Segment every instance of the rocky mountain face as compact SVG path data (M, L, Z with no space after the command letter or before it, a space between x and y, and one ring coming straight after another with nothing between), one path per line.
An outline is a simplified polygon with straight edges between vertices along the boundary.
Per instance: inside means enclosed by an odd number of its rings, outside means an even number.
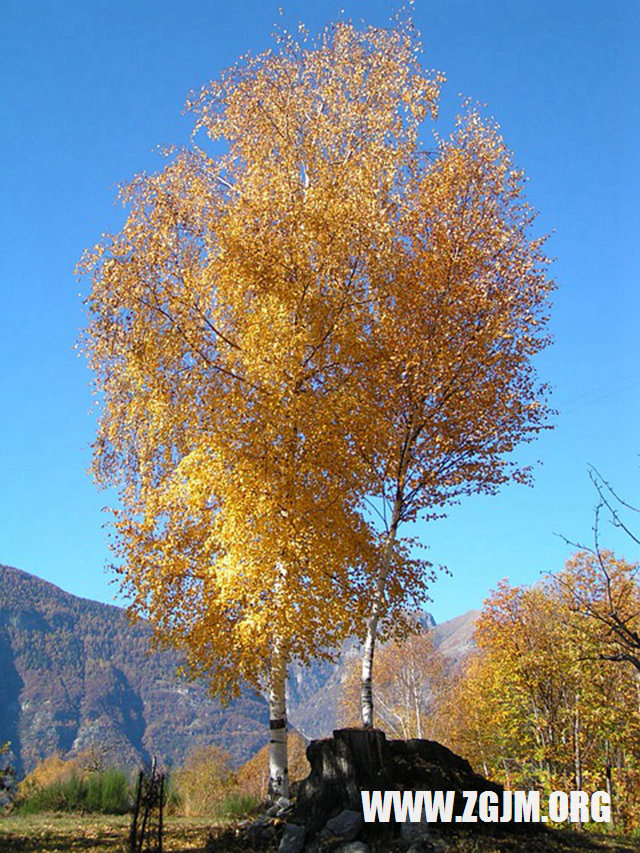
M471 610L448 621L434 625L433 641L434 645L449 661L453 669L457 667L475 647L473 636L476 623L481 611L477 610Z
M268 710L262 697L247 690L225 708L208 694L205 682L185 680L176 674L182 661L177 651L150 651L151 628L141 620L132 625L123 609L75 597L30 574L0 564L0 744L10 740L17 774L21 775L33 769L41 760L55 752L67 757L92 747L105 755L110 763L130 765L146 761L154 754L169 763L181 763L188 751L196 746L214 743L228 749L236 765L248 760L267 740Z

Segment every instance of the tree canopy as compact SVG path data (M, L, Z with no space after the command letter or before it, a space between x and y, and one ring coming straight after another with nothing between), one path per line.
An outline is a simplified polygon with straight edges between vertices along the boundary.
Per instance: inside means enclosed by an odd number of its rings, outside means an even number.
M368 679L379 620L424 595L424 562L413 560L397 536L398 525L473 490L493 491L510 476L503 456L540 429L548 412L529 359L547 343L544 328L549 291L541 242L528 236L533 214L522 198L523 174L515 169L496 128L469 108L451 138L426 153L418 140L421 123L434 117L442 75L423 71L418 42L409 20L385 30L333 23L314 41L304 32L279 37L276 50L243 58L187 101L195 119L193 143L156 174L138 176L120 194L129 211L124 227L87 253L80 268L92 277L86 345L102 407L93 463L97 479L120 488L115 544L123 580L136 610L150 616L162 640L186 646L193 669L209 671L214 691L229 695L244 681L269 689L273 791L287 793L285 685L287 662L325 652L368 622ZM387 505L391 515L382 531L363 509L367 497Z

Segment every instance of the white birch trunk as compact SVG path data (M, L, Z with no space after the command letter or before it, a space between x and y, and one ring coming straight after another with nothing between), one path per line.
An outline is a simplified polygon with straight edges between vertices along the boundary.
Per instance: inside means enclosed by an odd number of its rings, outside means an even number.
M269 755L270 761L269 798L274 800L280 797L289 797L289 787L287 749L286 685L287 669L287 660L280 639L275 639L269 674L269 692L268 696L269 708L270 748Z
M420 702L420 695L417 680L417 675L412 664L412 686L414 705L416 720L416 733L418 739L422 739L422 724Z
M361 708L363 728L373 728L373 709L372 676L377 630L381 613L386 580L389 570L401 511L402 499L399 494L395 499L392 521L386 539L380 564L371 614L368 621L363 653L361 683Z

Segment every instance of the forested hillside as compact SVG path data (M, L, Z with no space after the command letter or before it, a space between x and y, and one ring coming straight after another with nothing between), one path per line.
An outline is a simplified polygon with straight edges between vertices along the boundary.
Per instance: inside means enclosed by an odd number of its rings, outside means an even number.
M267 714L262 697L246 691L226 708L208 695L204 682L190 682L176 674L182 658L173 650L150 652L151 629L143 620L131 625L123 609L75 597L34 576L0 564L0 743L10 741L18 775L31 771L40 760L56 752L67 755L93 747L103 752L110 763L135 764L155 754L168 762L179 762L193 746L216 743L228 750L237 764L246 760L263 745Z
M205 682L190 682L176 674L182 658L175 650L150 651L151 628L142 620L132 624L123 609L76 597L26 572L0 564L0 744L10 740L18 775L30 772L40 760L56 752L66 756L94 747L103 752L108 763L135 764L155 754L172 763L181 763L188 752L199 745L218 744L230 752L236 765L248 760L265 742L263 727L268 716L263 698L247 691L225 708L208 694ZM358 656L357 642L347 642L337 663L318 661L307 667L291 666L289 682L290 723L308 738L327 736L339 724L338 705L347 671ZM433 644L454 661L468 652L476 611L436 626ZM433 618L425 613L421 620L425 627L433 627Z

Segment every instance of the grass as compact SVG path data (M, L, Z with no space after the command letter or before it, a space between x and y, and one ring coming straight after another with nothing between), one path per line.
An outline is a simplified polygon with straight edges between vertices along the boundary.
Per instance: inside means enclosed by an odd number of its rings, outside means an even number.
M38 787L25 797L19 806L20 813L24 815L48 812L85 812L109 814L125 814L129 812L130 798L129 782L125 774L114 767L101 773L91 773L86 777L74 772L68 779L58 779L43 787Z
M31 815L11 815L0 818L0 852L5 853L92 853L126 853L130 821L130 815L80 815L64 813L44 813ZM204 851L207 838L213 821L203 818L170 817L165 818L166 831L162 848L169 853L185 853L189 851Z
M639 853L640 844L637 840L616 836L593 835L569 831L552 830L546 837L533 840L517 839L513 838L500 842L484 839L459 841L448 853Z
M12 815L0 818L0 852L5 853L126 853L129 828L129 816L95 815L79 815L64 813L45 813L34 815ZM588 834L565 831L550 831L541 837L524 839L513 837L501 840L472 836L448 838L448 853L640 853L640 838ZM204 853L208 836L213 826L211 819L173 817L166 818L166 830L163 847L166 853ZM241 846L233 844L226 849L240 850ZM400 849L392 842L387 851Z

